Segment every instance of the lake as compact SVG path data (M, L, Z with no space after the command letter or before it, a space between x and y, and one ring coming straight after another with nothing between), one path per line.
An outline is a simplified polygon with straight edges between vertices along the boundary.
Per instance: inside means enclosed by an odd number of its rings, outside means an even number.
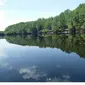
M61 34L63 35L58 35L46 36L48 35L42 36L23 36L25 35L19 36L10 36L0 37L1 38L0 41L0 82L85 82L85 35L65 35Z

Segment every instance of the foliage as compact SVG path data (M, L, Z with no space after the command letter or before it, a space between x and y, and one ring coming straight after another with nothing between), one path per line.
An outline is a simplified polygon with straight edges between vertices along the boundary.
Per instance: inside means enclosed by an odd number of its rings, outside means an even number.
M31 46L38 46L42 48L42 47L45 48L45 47L58 48L65 52L69 53L74 52L81 56L81 57L85 57L85 42L84 44L85 40L85 35L84 34L82 35L77 35L79 34L75 35L71 35L67 36L69 35L65 35L61 34L63 35L57 35L47 36L49 35L43 36L33 36L29 35L25 36L26 35L20 36L5 36L5 39L10 43L21 45L26 46L26 45Z
M0 31L0 35L3 36L4 36L4 31Z
M24 34L28 33L37 34L41 32L46 32L50 30L55 32L58 31L65 31L65 29L70 29L74 27L77 29L82 29L83 28L84 30L85 26L85 4L80 4L75 10L71 11L68 9L63 12L59 15L54 17L50 17L46 19L45 18L41 18L35 21L25 22L21 22L7 27L5 31L5 35L6 34L14 33L13 34L19 33Z

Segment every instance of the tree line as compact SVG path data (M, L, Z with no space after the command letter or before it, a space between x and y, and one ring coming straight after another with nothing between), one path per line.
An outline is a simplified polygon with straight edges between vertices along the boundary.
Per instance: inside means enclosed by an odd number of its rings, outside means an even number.
M29 33L34 34L40 34L50 32L56 33L59 32L64 32L66 29L71 31L74 32L76 31L81 32L79 31L85 32L85 4L83 3L84 4L80 4L76 9L71 11L71 10L68 9L58 15L54 17L50 17L46 19L47 18L39 18L38 20L34 21L26 22L22 22L8 26L5 30L5 32L4 30L5 34L29 34L27 33L31 34Z

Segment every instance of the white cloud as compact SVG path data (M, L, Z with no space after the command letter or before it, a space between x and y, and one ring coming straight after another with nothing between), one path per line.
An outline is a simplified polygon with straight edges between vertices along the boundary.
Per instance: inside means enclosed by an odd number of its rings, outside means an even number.
M45 80L48 82L71 82L70 78L72 77L68 74L64 74L66 75L63 75L60 77L48 78Z
M4 17L4 10L1 10L0 8L0 31L3 31L5 28L6 27L4 21L5 20ZM6 4L4 3L8 0L0 0L0 7L2 7Z
M23 74L23 78L26 79L30 79L31 78L36 80L40 80L39 79L46 76L46 74L42 72L39 72L36 67L37 66L31 66L33 67L25 68L21 68L19 72L21 73L19 74Z
M6 0L0 0L0 6L3 6Z
M4 21L4 11L2 10L0 10L0 32L2 29L3 31L5 26Z

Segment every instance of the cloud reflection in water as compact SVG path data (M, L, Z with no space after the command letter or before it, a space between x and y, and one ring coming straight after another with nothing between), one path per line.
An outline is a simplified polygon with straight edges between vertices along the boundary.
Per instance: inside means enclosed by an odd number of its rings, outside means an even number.
M46 74L43 72L38 71L37 67L36 66L32 66L32 67L25 68L21 68L20 70L20 74L23 74L23 78L26 79L31 79L31 78L36 80L40 80L41 78L46 77L47 74Z

